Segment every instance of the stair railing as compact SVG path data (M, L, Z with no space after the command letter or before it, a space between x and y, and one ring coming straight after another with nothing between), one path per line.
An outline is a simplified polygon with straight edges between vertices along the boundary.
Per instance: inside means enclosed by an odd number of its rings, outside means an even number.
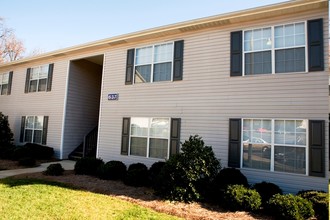
M91 130L85 137L84 135L83 150L83 157L96 157L97 140L98 132L98 128L97 126Z

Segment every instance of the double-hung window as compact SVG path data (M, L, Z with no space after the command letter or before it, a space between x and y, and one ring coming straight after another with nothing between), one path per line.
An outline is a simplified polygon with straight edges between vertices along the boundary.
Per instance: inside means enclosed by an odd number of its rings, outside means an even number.
M324 71L324 50L323 41L324 43L323 18L299 22L294 22L290 23L252 29L231 32L230 39L230 76L238 76L264 74L272 74L296 72L303 72Z
M129 49L127 52L126 68L125 83L127 85L143 83L148 83L166 81L181 81L183 78L183 60L184 40L179 41L171 42L153 45L144 47Z
M26 80L25 89L25 93L42 92L47 91L51 91L52 81L53 68L54 64L46 64L48 65L36 66L38 67L29 68L27 69Z
M47 80L48 78L48 73L49 65L43 65L45 66L34 67L36 68L31 68L29 86L29 92L35 92L46 91Z
M21 125L21 127L20 142L24 142L42 144L46 144L47 138L47 134L49 117L47 116L22 116Z
M244 62L244 75L267 74L290 72L305 72L307 68L306 53L307 49L306 30L306 22L297 22L299 23L294 23L249 30L245 30L243 34L244 48L244 54L243 58Z
M6 73L0 74L0 95L10 95L11 93L11 88L13 72L10 72Z
M9 78L9 73L3 73L5 74L0 74L0 94L3 95L7 95L8 90Z
M24 142L35 143L37 143L41 144L42 142L43 121L43 116L26 116L25 127L24 138Z
M308 120L299 120L265 119L243 119L242 134L242 144L243 158L242 167L247 168L260 169L274 171L302 174L307 174L306 164L307 160L307 124Z
M135 54L135 61L134 82L137 83L155 82L162 81L169 81L172 79L173 59L173 43L167 43L163 44L155 45L141 48L137 48Z
M169 152L170 127L170 118L136 118L131 118L130 132L130 145L129 154L131 155L163 159L168 158Z

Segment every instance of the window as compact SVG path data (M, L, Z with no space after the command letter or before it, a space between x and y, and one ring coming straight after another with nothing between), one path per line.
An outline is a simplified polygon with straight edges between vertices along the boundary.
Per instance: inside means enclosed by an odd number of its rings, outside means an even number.
M28 68L26 76L25 93L40 92L47 91L51 91L52 78L53 68L53 64L48 64L50 65L45 65L32 68Z
M172 76L173 52L173 43L168 43L146 47L141 48L137 48L135 54L135 60L134 81L136 83L156 82L161 81L170 81Z
M131 118L130 131L130 150L129 148L130 155L141 156L146 157L159 158L163 159L168 158L169 152L170 125L170 121L169 118Z
M243 35L244 47L244 57L243 55L244 63L244 75L265 74L292 72L306 72L306 49L307 51L306 42L306 22L300 22L296 23L275 26L244 31Z
M41 116L26 116L25 127L24 142L34 143L38 143L41 144L42 140L43 121L43 117Z
M13 72L8 72L10 73L6 73L0 74L0 95L10 95L11 91L12 76Z
M174 42L154 45L140 48L132 49L127 50L126 70L125 81L125 85L132 85L134 81L134 83L146 83L164 81L181 81L183 78L183 63L184 41L180 40Z
M47 133L48 121L48 116L22 116L20 142L24 142L42 144L46 144Z
M242 150L243 154L242 167L246 168L261 169L265 170L285 172L303 174L307 174L306 166L307 150L307 120L291 120L269 119L243 119L242 134Z

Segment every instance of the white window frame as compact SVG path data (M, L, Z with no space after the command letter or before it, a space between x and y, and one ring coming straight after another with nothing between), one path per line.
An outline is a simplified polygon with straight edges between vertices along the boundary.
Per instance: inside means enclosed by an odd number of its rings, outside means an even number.
M136 66L151 65L150 82L144 82L147 83L156 83L167 82L171 82L173 81L173 77L174 55L174 41L170 41L170 42L159 43L151 45L135 48L134 55L134 61L133 80L133 84L145 84L143 83L136 83L135 76L135 74ZM171 76L170 80L162 81L154 81L154 66L155 64L166 63L166 62L155 62L154 59L155 51L155 47L161 45L165 45L168 44L172 44L172 49L171 60L167 62L172 62L171 63ZM152 47L151 61L152 62L139 65L136 65L136 58L137 50L145 48L149 48L147 47Z
M28 130L32 131L31 142L29 142L27 143L31 143L42 144L43 128L44 124L44 116L40 116L28 115L29 116L25 116L24 133L23 142L27 142L24 140L26 139L26 130ZM34 142L34 135L35 131L41 131L41 141L40 143L38 142ZM42 122L41 129L37 129L35 123L35 118L38 117L42 118ZM26 126L28 122L28 117L33 117L33 128L26 128Z
M49 64L45 64L45 65L36 66L31 68L30 71L30 76L28 89L28 93L41 92L46 92L47 90L48 78L49 68ZM39 91L39 81L43 79L46 79L46 83L45 90ZM40 77L41 69L44 67L46 67L47 71L47 77ZM31 81L35 81L35 80L37 81L36 90L37 91L30 91L31 87ZM38 70L38 78L36 79L31 79L33 71L34 70Z
M0 95L7 95L8 93L9 79L9 72L4 72L6 73L1 73L0 76ZM4 94L2 94L2 91L3 85L7 85L7 92ZM8 75L8 81L7 83L3 83L4 77L6 75Z
M286 118L242 118L241 121L241 147L240 169L244 169L260 171L272 172L296 175L302 175L307 176L309 172L309 145L308 147L309 139L309 129L308 125L309 121L308 119ZM252 120L250 119L257 120L271 120L271 129L272 127L271 136L271 143L269 143L271 147L270 169L271 170L267 170L252 168L244 167L243 164L244 157L243 144L243 130L244 120ZM275 171L275 146L294 147L300 147L305 148L305 157L306 165L305 163L306 169L305 174L294 173L290 172ZM296 121L300 120L305 122L307 126L306 127L306 144L305 146L301 145L279 144L275 144L275 121L280 121L282 120L287 121L291 120Z
M297 21L279 24L266 26L249 28L250 29L244 29L242 33L242 66L243 76L265 75L276 74L286 74L284 73L276 73L275 70L275 50L290 49L305 47L305 71L302 72L307 74L308 70L308 36L307 23L306 19L305 21ZM246 52L245 50L244 41L245 32L250 31L257 29L263 29L265 28L271 28L271 39L270 37L271 43L271 48L269 49L271 52L271 73L257 74L250 74L246 75L245 72L245 54L247 53L251 53L251 51ZM275 27L288 25L293 24L297 24L299 23L304 23L305 33L305 45L303 46L297 46L287 47L275 48ZM265 51L267 50L256 50L252 52L260 52ZM285 72L288 73L300 73L298 72Z
M170 132L171 126L171 118L167 117L131 117L130 124L129 142L128 155L128 156L137 157L142 157L158 159L168 159L170 154L170 136L171 130ZM167 138L168 142L167 147L167 157L165 158L150 157L149 155L150 147L150 138L152 138L150 135L150 131L152 119L155 119L153 118L158 118L167 119L168 121L168 134ZM134 137L138 137L147 138L147 146L146 155L144 156L132 155L131 152L131 138ZM132 119L135 118L148 119L148 132L147 136L142 136L132 135ZM165 139L164 137L163 139Z

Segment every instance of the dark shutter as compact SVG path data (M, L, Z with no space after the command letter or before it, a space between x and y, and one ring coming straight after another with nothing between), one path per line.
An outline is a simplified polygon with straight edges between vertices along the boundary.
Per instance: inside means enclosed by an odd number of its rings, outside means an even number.
M134 63L134 59L135 49L129 49L127 52L127 56L126 71L125 84L128 85L129 85L133 83L133 79Z
M182 40L180 41L176 41L174 44L174 55L173 60L174 64L173 73L173 81L175 81L182 80L183 76L183 57L184 45L184 41Z
M26 117L24 116L22 116L21 121L21 125L20 138L20 142L24 142L24 138L25 126L25 121Z
M325 121L321 120L313 120L309 121L309 175L312 176L324 177L325 175Z
M53 72L54 64L50 64L49 67L48 74L47 87L47 91L51 91L52 84Z
M48 126L49 116L44 116L43 122L43 126L42 139L42 144L45 145L46 145L47 141L47 136Z
M7 95L10 95L11 93L12 81L13 75L13 71L9 72L8 86L7 89Z
M324 69L324 58L323 37L323 19L318 19L314 20L309 20L308 23L308 55L309 71L323 71Z
M28 68L27 71L26 76L25 89L25 93L28 93L29 91L30 76L30 74L31 68Z
M228 160L228 166L231 167L240 168L241 150L241 119L230 119L229 122L229 141Z
M122 137L121 150L121 154L124 155L128 155L129 143L130 126L130 118L123 118L122 133Z
M172 118L171 120L171 124L170 141L170 155L178 154L180 150L180 141L181 119L179 118Z
M231 35L231 49L230 54L231 52L230 71L230 76L242 76L242 31L238 31L236 32L232 32Z

